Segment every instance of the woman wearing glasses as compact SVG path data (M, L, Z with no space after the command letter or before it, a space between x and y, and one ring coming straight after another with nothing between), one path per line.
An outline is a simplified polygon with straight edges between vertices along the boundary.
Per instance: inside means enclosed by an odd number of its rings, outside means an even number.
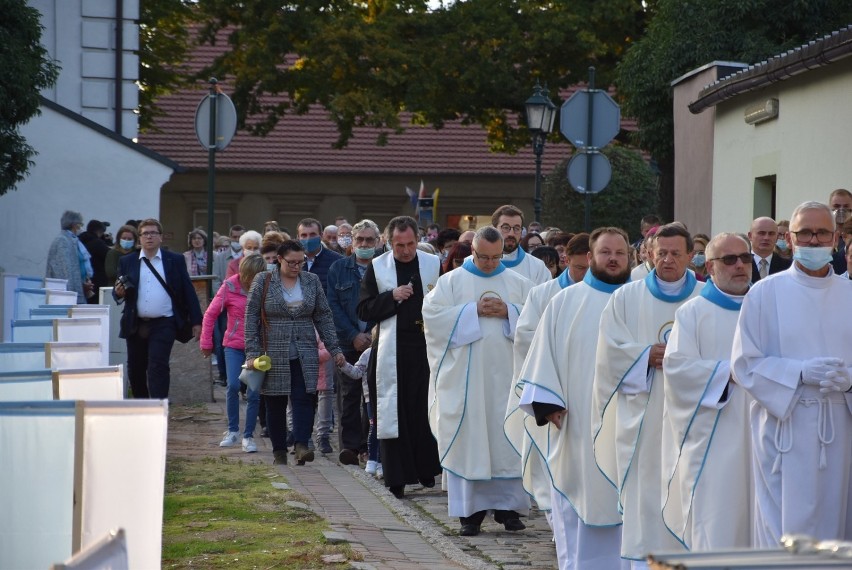
M297 240L285 240L278 249L278 270L260 273L253 280L246 305L245 338L246 365L252 367L256 358L265 353L271 358L272 366L267 373L260 391L266 402L267 426L273 447L274 464L286 464L287 458L286 408L289 398L292 408L296 463L300 465L314 460L314 453L307 448L313 426L319 366L318 346L315 329L339 368L345 361L336 336L332 314L318 277L312 273L300 271L305 262L305 250Z

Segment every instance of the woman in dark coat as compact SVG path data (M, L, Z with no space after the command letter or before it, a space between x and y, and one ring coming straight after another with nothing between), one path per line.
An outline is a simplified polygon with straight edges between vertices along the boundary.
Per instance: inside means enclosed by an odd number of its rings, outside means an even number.
M300 465L313 460L315 454L307 448L313 426L319 362L317 332L338 366L342 366L345 361L337 340L332 314L318 276L302 270L305 260L304 248L298 241L285 240L278 249L277 270L262 273L256 276L250 288L246 307L245 344L247 365L253 366L255 359L265 353L271 358L272 364L260 390L266 401L267 426L273 447L274 464L286 464L287 452L286 408L289 398L292 409L296 462ZM265 306L267 326L263 327L261 320L261 300L266 285ZM267 341L267 351L263 347L262 332Z

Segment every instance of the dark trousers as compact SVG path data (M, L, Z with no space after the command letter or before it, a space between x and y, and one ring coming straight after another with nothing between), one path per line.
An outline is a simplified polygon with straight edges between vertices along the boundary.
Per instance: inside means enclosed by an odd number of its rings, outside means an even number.
M363 398L362 381L358 379L352 379L345 375L335 368L338 406L340 412L339 443L340 450L348 449L358 452L366 451L366 435L369 429L369 425L362 413L363 407ZM354 364L358 359L360 355L356 352L345 351L344 355L348 363Z
M224 335L227 330L227 312L223 310L215 321L214 328L214 350L217 360L217 366L220 380L227 378L227 373L225 363L224 348L223 344ZM244 394L245 388L241 387L241 390Z
M316 393L310 394L306 392L304 379L299 359L290 360L290 373L291 391L290 396L284 395L275 396L271 395L265 395L267 420L266 424L274 451L287 451L287 429L286 412L288 400L291 400L292 408L294 442L306 445L310 439L314 421L314 409L317 397Z
M128 374L130 385L134 398L142 398L163 399L168 398L170 379L170 372L169 361L176 334L176 325L174 317L165 317L146 321L140 319L136 333L127 337Z

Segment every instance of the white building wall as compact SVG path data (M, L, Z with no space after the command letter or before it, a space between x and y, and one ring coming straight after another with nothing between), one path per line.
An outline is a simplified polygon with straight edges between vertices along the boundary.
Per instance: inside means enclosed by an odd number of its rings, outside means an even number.
M62 68L56 86L42 92L43 96L114 131L116 127L115 111L116 105L116 27L117 1L123 5L122 114L121 135L132 139L138 135L138 124L135 110L138 105L138 81L139 59L137 54L139 47L139 0L29 0L29 4L39 10L42 15L41 22L43 26L42 42L52 58L57 59Z
M42 277L45 273L47 254L51 241L59 234L61 214L66 210L75 210L82 214L85 222L94 219L111 222L110 230L114 231L127 220L160 216L160 189L173 173L171 168L74 120L51 109L42 107L42 115L34 118L20 130L30 144L39 152L29 175L15 190L0 196L0 242L7 245L0 250L0 267L8 272Z
M795 206L807 200L827 201L831 191L837 188L852 189L852 156L849 151L852 125L852 57L773 84L757 92L743 94L716 106L713 179L712 232L731 231L747 231L753 218L769 213L754 210L755 178L776 175L776 218L788 220ZM758 125L749 125L744 122L744 108L774 96L779 100L779 118Z

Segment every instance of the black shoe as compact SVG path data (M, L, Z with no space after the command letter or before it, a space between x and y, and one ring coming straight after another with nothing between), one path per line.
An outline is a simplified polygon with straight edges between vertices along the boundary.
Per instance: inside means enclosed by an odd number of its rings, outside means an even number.
M514 511L500 510L495 510L494 517L495 522L502 523L507 531L518 531L523 530L526 528L525 524L520 521L518 513Z
M269 436L268 428L264 427L261 429L260 436L263 438L268 438Z
M320 438L317 446L321 454L329 454L333 452L333 450L328 439L329 438Z
M434 488L435 486L435 477L433 476L434 477L419 480L422 486L426 488Z
M460 536L477 536L480 532L480 525L472 524L462 524L459 533Z
M339 462L344 465L359 465L359 460L358 453L350 449L343 449L339 455Z
M305 444L297 443L295 447L295 451L296 461L297 465L303 465L307 462L312 462L314 459L314 452L306 447Z
M286 450L283 451L273 451L274 458L273 463L275 465L287 465L287 456L288 454Z
M402 499L404 496L404 487L405 486L402 485L398 486L393 486L389 487L389 489L394 496L398 499Z

